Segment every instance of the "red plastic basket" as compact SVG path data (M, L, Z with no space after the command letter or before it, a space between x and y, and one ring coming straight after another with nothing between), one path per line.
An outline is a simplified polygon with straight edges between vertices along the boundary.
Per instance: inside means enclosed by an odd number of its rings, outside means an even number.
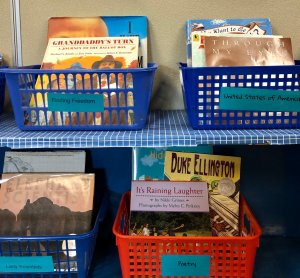
M163 277L162 274L161 256L166 254L183 255L205 255L210 256L210 272L209 277L219 278L223 277L232 278L252 277L254 267L256 252L259 245L259 241L262 231L258 223L243 197L241 198L240 207L240 232L241 236L235 237L214 237L210 236L204 237L184 237L178 236L174 237L158 236L132 236L128 235L128 230L130 207L130 191L123 195L113 227L113 232L116 237L116 243L118 247L120 261L123 277Z

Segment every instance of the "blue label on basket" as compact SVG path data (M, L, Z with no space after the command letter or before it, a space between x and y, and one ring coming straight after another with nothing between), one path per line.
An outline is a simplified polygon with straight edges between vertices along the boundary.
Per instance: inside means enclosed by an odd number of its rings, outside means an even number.
M51 256L24 256L20 257L12 256L13 257L0 256L0 273L21 273L50 272L54 272L54 269L53 260Z
M162 271L161 275L164 276L209 276L210 268L210 256L204 255L162 255L161 267Z
M222 87L220 91L220 98L219 109L232 110L260 111L288 112L300 112L300 92L287 91L279 90L261 89L243 88L236 88Z
M72 94L52 93L48 93L48 110L51 111L75 112L104 112L104 100L102 94Z

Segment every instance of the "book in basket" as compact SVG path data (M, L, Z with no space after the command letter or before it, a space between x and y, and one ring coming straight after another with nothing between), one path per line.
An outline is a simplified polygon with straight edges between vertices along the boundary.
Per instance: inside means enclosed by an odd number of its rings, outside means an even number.
M16 237L37 236L62 236L82 234L90 231L92 227L92 222L94 190L94 174L55 174L29 173L23 174L20 173L16 174L2 174L0 194L0 236L12 236ZM51 254L54 266L54 270L61 271L68 271L68 266L73 270L77 270L77 254L75 241L66 239L58 242L54 239L49 241L43 240L36 242L23 242L22 248L23 255L34 256L45 256ZM18 245L16 250L9 250L12 252L19 253Z
M148 63L147 52L147 39L148 35L147 18L146 16L98 16L94 17L51 17L48 21L48 38L88 37L100 37L139 36L139 44L138 67L146 68Z
M290 65L294 65L294 61L292 47L291 38L273 37L237 37L225 36L227 37L219 36L208 36L204 38L205 50L205 56L206 66L257 66Z
M152 181L132 181L130 208L130 216L129 235L136 236L204 236L211 235L207 183L195 181L190 182Z
M201 35L209 34L213 35L236 34L242 34L246 36L272 35L272 28L270 20L267 18L238 18L234 19L198 19L188 20L186 23L186 42L187 64L189 66L197 67L201 66L205 66L204 45L204 39Z
M240 157L206 154L187 153L166 151L165 164L165 174L169 180L184 181L194 181L196 180L208 182L210 212L212 229L212 235L223 236L235 236L239 235L239 209L240 187L240 175L241 159Z
M84 125L100 125L107 124L109 119L105 117L106 113L100 113L107 107L117 105L117 98L115 92L102 94L93 94L97 99L91 99L90 94L73 95L65 93L75 92L77 93L86 90L124 88L132 87L132 76L130 75L103 74L99 75L95 74L76 74L76 70L87 69L137 68L138 59L138 47L139 39L136 35L131 37L93 37L71 38L53 38L49 39L41 68L54 70L67 69L75 70L75 73L63 74L39 75L36 82L35 87L37 91L31 98L30 103L31 107L49 108L45 113L44 109L40 109L37 115L35 109L31 111L31 121L27 121L27 124L37 125L41 126L46 125L55 125L60 126L75 125L79 124ZM119 104L125 103L125 95L122 99L118 99ZM115 120L112 119L111 123L116 124L117 119L115 115ZM133 102L131 95L131 101L127 99L127 105ZM47 98L50 93L51 98ZM41 93L37 90L41 89Z

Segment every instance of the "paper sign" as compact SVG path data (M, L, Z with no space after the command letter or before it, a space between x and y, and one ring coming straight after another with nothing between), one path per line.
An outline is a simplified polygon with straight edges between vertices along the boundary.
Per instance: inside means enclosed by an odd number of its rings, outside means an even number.
M0 273L34 273L39 272L37 273L48 272L54 272L54 269L53 260L51 256L26 256L18 257L14 256L10 257L4 256L0 256Z
M51 111L75 112L104 112L104 100L102 94L72 94L52 93L48 93L48 110Z
M210 268L210 256L204 255L162 255L162 259L161 266L162 271L161 275L164 276L195 276L199 277L200 276L209 276Z
M179 211L184 212L209 212L208 197L208 190L206 182L199 182L195 181L185 182L157 181L132 181L131 194L131 211L171 211L175 212Z
M238 88L222 87L220 91L220 98L219 109L232 110L260 111L287 112L300 112L300 92L287 91L279 90L261 89L243 88Z

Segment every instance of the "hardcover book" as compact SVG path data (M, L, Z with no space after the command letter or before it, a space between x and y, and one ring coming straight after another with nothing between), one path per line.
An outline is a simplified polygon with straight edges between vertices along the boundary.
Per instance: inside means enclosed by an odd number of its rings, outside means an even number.
M233 37L211 36L207 36L205 39L205 54L206 66L255 66L290 65L294 65L294 62L291 39L290 38L266 37Z
M86 154L85 151L24 151L6 151L5 154L3 168L3 173L15 173L19 172L23 173L27 172L52 173L67 173L84 173L85 171Z
M138 51L138 36L130 37L93 37L71 38L53 38L49 39L41 68L44 69L101 69L122 68L137 67ZM52 74L50 80L48 75L39 76L35 85L35 89L39 89L57 91L61 93L77 89L118 88L130 87L132 86L132 77L126 75L126 81L123 75L105 74L89 76L86 77L76 73L66 76L63 74L58 75ZM70 125L80 123L80 124L99 125L105 124L108 122L101 118L101 113L88 113L88 120L82 112L77 115L76 111L72 112L55 112L47 111L46 116L42 108L37 116L35 110L32 111L31 119L37 120L31 124L46 125ZM48 107L48 103L47 92L43 98L43 95L38 93L31 97L30 107ZM103 96L104 107L117 105L116 94L108 96L106 92ZM130 99L126 102L130 103Z
M132 180L167 180L164 174L165 154L166 151L169 150L181 152L189 152L213 154L213 147L209 145L200 145L196 147L161 147L157 148L153 147L151 148L137 147L133 148L132 155Z
M130 208L130 225L128 233L131 235L156 236L204 236L211 235L207 184L204 182L182 182L160 181L132 181Z
M48 21L48 38L88 37L120 37L139 36L139 44L138 67L146 68L148 63L147 52L147 43L148 31L147 16L99 16L97 17L51 17Z
M2 174L0 194L0 236L54 236L85 233L91 231L94 189L94 174ZM57 256L57 252L49 252L53 257L55 270L68 270L68 257L70 260L70 266L73 270L77 268L76 255L76 247L74 243L68 242L68 249L66 249L66 241L58 242L55 240L46 242L39 241L39 245L31 246L29 251L26 243L24 248L32 255L37 253L46 255L46 250L58 250L59 256Z
M270 20L267 18L250 18L248 19L202 19L188 20L186 23L186 45L187 61L187 65L195 67L198 66L204 66L202 59L198 58L203 56L204 43L203 38L200 37L198 41L195 42L195 31L202 34L212 34L216 35L225 34L244 34L248 36L255 35L272 35L272 28ZM194 40L194 46L191 45ZM194 57L198 57L197 59Z
M204 181L208 183L210 211L212 230L212 235L223 236L235 236L239 235L239 208L240 186L240 171L241 161L240 157L224 156L206 154L186 153L166 151L165 170L165 175L172 181Z

